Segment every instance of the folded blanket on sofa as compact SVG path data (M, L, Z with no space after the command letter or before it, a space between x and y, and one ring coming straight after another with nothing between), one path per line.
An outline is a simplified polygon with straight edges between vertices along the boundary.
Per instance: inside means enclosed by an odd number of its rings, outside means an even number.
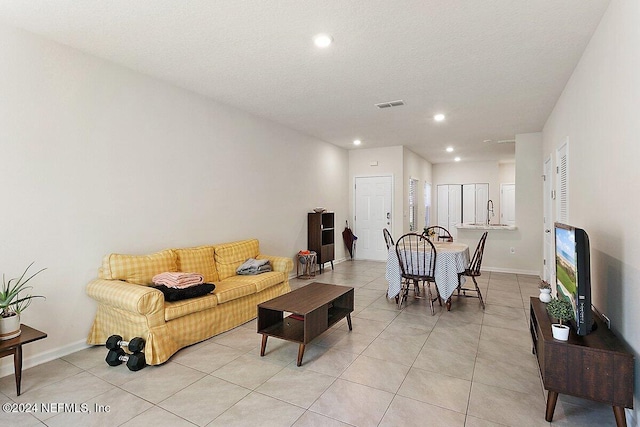
M164 285L156 285L152 287L161 291L164 295L166 301L172 302L202 296L207 294L213 292L215 288L215 284L209 283L202 283L204 284L195 285L184 289L170 288Z
M253 258L249 258L249 259L239 267L236 272L239 275L254 275L266 272L272 271L272 268L267 259L258 260Z
M154 276L152 279L153 283L157 285L164 285L171 288L181 289L196 285L202 284L204 280L203 275L196 273L174 272L165 272Z

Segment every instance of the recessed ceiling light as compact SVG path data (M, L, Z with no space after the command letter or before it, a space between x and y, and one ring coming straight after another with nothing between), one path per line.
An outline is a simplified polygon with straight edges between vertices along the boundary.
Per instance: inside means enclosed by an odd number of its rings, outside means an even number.
M458 162L462 159L460 157L456 157L455 156L454 161Z
M486 139L482 141L485 143L489 143L493 141L490 139Z
M314 35L313 41L314 39L314 44L319 48L325 48L332 44L333 39L332 37L326 34L319 34L315 36Z
M454 151L454 148L452 147L447 147L446 149L447 153L448 151L449 153Z
M353 141L353 144L356 145L356 146L361 144L361 140L357 139Z
M441 113L434 115L434 120L438 122L444 121L445 117L445 115Z

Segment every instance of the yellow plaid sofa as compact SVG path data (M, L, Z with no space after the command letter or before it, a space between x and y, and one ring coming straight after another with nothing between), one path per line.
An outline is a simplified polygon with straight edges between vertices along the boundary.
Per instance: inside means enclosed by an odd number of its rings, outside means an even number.
M88 344L103 345L109 336L116 334L128 339L139 336L146 340L145 357L148 364L155 365L163 363L181 348L204 340L256 318L258 304L290 291L289 274L293 268L293 259L260 254L258 240L253 239L222 244L180 249L169 249L149 255L133 255L111 254L105 257L97 278L87 285L87 294L97 302L97 312L87 339ZM154 275L169 271L196 272L204 275L205 282L216 283L214 292L202 297L173 302L165 302L163 293L149 286ZM235 274L237 268L249 258L268 259L274 271L257 275L239 276Z

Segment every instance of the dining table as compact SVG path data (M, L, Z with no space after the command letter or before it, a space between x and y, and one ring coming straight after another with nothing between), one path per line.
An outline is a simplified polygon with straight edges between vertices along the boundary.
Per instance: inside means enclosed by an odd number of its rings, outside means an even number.
M437 288L441 298L445 300L447 304L447 309L450 309L450 299L454 291L465 282L465 277L458 274L463 273L469 265L470 258L468 245L456 242L433 242L436 250L436 258L434 276ZM385 277L389 283L387 294L388 298L393 298L399 295L402 287L402 274L398 257L395 245L389 249L387 260ZM412 272L419 274L424 274L424 272ZM417 252L411 256L418 256Z

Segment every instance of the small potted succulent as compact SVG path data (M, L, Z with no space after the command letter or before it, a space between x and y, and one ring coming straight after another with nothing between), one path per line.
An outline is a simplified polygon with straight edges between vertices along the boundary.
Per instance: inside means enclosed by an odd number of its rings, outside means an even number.
M21 331L20 326L20 313L26 309L31 303L34 298L44 298L43 296L37 295L32 295L28 292L33 286L26 286L29 281L44 270L44 268L27 277L28 270L33 264L32 262L25 270L19 278L12 278L7 281L4 275L0 289L0 340L6 340L14 338L20 335Z
M543 302L544 303L549 303L551 300L551 288L550 284L546 281L542 280L540 284L539 285L539 289L540 293L539 296L539 300Z
M570 328L562 322L566 322L574 318L575 312L574 314L573 308L570 302L564 299L552 299L547 305L547 311L551 317L556 319L561 323L557 324L552 324L552 329L553 337L558 340L564 341L568 341L569 332Z

